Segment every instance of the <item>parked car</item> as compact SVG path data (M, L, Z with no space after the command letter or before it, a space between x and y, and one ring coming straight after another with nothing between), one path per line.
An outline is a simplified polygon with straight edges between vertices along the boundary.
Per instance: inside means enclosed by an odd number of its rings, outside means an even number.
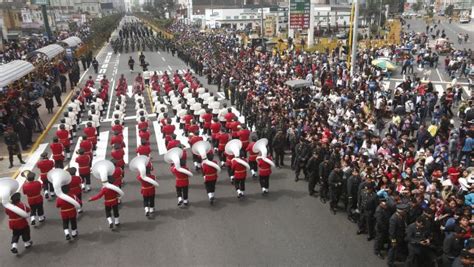
M461 17L459 20L459 22L463 24L471 22L470 21L470 17L468 16L463 16L465 17Z
M336 34L336 38L343 40L347 39L348 37L348 32L344 31L342 31Z

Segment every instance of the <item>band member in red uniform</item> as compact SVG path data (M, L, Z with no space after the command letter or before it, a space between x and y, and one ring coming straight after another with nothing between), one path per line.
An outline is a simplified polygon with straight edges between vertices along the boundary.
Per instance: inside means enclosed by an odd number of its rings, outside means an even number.
M70 240L72 236L72 238L77 238L78 234L77 229L77 211L74 205L58 197L56 201L56 207L60 209L60 212L63 224L63 228L66 240ZM82 202L74 195L69 191L69 185L64 185L66 186L61 187L63 193L69 196L74 199L80 204L82 205Z
M114 164L115 168L113 173L112 176L114 179L114 185L119 186L117 187L122 188L123 182L123 176L124 172L123 172L122 168L117 165L117 160L113 159L110 161ZM120 203L120 198L119 200L119 205Z
M219 141L218 136L222 126L218 119L219 118L214 118L213 121L210 126L212 141L212 143L215 149L217 150L218 145Z
M165 136L169 136L173 135L175 130L175 126L172 123L171 119L168 118L166 121L166 125L163 126L162 131L163 135Z
M91 158L87 155L85 154L84 150L81 148L77 151L78 155L76 159L76 163L78 164L79 168L79 174L82 180L83 184L83 188L85 192L89 192L91 190L90 185L91 181L90 178L91 166L90 168L91 162Z
M236 157L231 160L231 167L233 171L234 179L234 185L237 192L238 198L240 198L244 197L245 187L245 181L247 173L247 166L243 163L247 164L246 160L244 158L240 157L238 158Z
M83 135L85 136L82 136L82 139L80 143L80 148L84 150L84 154L90 157L91 161L89 162L92 163L93 155L92 148L93 150L93 145L91 141L89 140L87 135Z
M54 161L48 159L48 153L44 151L41 155L41 160L37 162L36 166L37 166L40 171L40 178L43 184L44 194L46 199L49 199L50 193L51 191L51 196L55 196L54 191L54 189L52 185L48 180L47 178L47 174L50 170L54 168Z
M114 131L114 135L112 137L110 141L110 144L113 145L117 144L121 145L122 148L126 147L125 146L123 135L119 132L118 131Z
M5 208L5 212L9 218L9 227L12 231L11 252L16 255L18 252L17 244L19 240L20 236L21 236L24 243L25 248L27 249L31 247L33 242L31 241L29 224L26 218L22 217L8 208ZM31 210L28 206L21 202L21 194L17 192L12 195L10 199L12 204L17 207L28 213Z
M141 184L141 193L143 198L143 202L145 211L145 216L149 216L154 213L155 199L155 187L153 184L149 183L142 179L143 178L139 175L138 174L137 179ZM146 176L154 180L156 180L155 176L151 174L151 169L148 167L146 167Z
M59 141L58 137L54 136L56 137L53 137L53 143L50 144L50 150L52 151L54 163L55 163L54 167L57 168L64 168L64 163L63 163L65 158L64 155L64 148L62 144Z
M111 230L115 225L116 227L120 225L119 219L118 200L120 196L117 192L104 186L103 186L97 195L94 196L90 198L89 197L89 201L94 201L104 197L105 212L108 224ZM112 176L108 176L108 181L110 184L114 184L114 179ZM113 217L111 216L113 211Z
M239 131L238 129L237 135L239 139L242 143L242 149L241 151L245 157L247 156L246 153L247 146L249 145L250 134L251 134L250 130L248 130L245 124L238 126Z
M141 144L138 148L137 146L136 153L139 155L144 155L148 157L150 156L151 150L149 143L145 140L143 139L141 140Z
M193 121L195 120L191 120L189 125L187 125L187 132L188 134L193 133L195 135L199 135L199 126Z
M252 142L248 145L246 150L249 154L248 155L248 161L252 175L253 178L256 178L257 168L257 159L258 153L253 152L253 147L255 143L257 140L255 136L252 137Z
M139 137L141 140L145 140L147 144L148 142L149 144L149 139L151 135L149 131L148 132L148 128L144 127L139 130Z
M69 135L70 135L68 130L66 130L66 128L64 124L60 124L59 128L56 132L56 135L59 140L59 141L63 146L66 153L66 155L69 159L71 157L70 152L70 142Z
M269 178L272 172L271 166L271 159L269 155L266 159L262 158L263 157L258 157L257 161L258 163L258 168L259 180L261 187L263 196L264 195L266 195L269 191Z
M178 169L173 164L170 168L171 173L172 172L176 179L176 188L178 200L178 207L186 207L189 205L188 198L189 175L190 173L186 166L181 163L182 167ZM183 172L189 172L189 174L184 173L179 170L184 170L182 169L186 170Z
M28 202L29 207L30 205L31 211L30 215L31 219L31 225L36 225L36 216L41 224L45 220L43 204L43 196L41 195L42 185L40 181L35 180L35 173L29 172L26 178L27 179L22 187L23 194L27 196Z
M115 120L111 129L114 132L118 132L120 134L124 133L123 132L123 127L119 120Z
M72 195L76 196L76 198L80 200L81 208L78 209L78 213L82 213L82 191L81 187L82 181L81 177L76 175L76 168L72 167L67 169L71 176L71 181L69 184L69 191Z
M220 169L215 161L213 161L213 155L212 153L208 153L207 157L208 161L205 161L202 164L202 171L204 178L205 185L209 200L212 206L213 202L214 204L215 198L215 187L218 176L218 171L220 171ZM213 166L205 162L210 162L214 162L217 166Z
M200 141L204 140L203 139L201 136L195 135L192 133L190 133L188 138L188 142L191 147L197 142ZM193 153L193 161L195 168L196 171L200 169L201 161L202 161L199 155L197 155Z
M123 172L125 166L124 155L125 154L124 150L120 144L115 144L114 146L113 144L113 149L111 153L111 157L115 160L116 160L115 165L116 167L120 167L122 170Z
M226 161L225 152L224 154L225 147L228 141L231 139L229 134L225 133L221 130L221 132L217 135L219 141L218 146L218 154L221 162L221 166L223 166L225 161Z
M96 148L97 140L96 128L94 126L93 128L92 122L87 122L87 126L85 127L83 131L86 136L86 140L87 139L91 142L93 146L93 150L97 149Z
M206 112L200 116L203 121L203 125L204 133L208 135L209 136L211 136L211 131L212 119L213 117L212 112L210 109L206 109Z

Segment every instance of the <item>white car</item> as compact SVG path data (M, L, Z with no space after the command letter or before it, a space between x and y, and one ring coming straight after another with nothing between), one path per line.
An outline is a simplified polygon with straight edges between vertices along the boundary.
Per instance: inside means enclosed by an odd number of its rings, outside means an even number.
M461 17L459 20L459 22L464 24L465 23L469 23L470 22L470 18L468 17Z

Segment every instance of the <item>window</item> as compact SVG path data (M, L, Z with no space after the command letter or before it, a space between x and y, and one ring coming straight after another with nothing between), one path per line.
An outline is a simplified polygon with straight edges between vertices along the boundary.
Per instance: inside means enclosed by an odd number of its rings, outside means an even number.
M88 5L86 8L87 11L90 11L90 7Z
M254 16L250 16L250 19L254 19Z
M234 16L234 19L239 19L239 16Z
M226 19L231 19L231 16L226 16Z
M242 16L241 19L247 19L247 16Z
M93 5L91 8L91 11L95 11L95 9Z

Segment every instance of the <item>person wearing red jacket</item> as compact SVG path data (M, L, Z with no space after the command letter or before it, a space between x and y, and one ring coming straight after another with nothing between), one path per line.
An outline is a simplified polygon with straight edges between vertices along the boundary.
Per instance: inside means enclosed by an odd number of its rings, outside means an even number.
M137 146L136 153L139 155L143 155L149 157L151 153L151 149L149 144L146 140L142 139L141 140L141 144L138 148Z
M214 118L212 124L211 122L210 129L211 133L212 143L215 149L216 151L219 143L218 136L221 129L221 124L218 120L218 118Z
M272 172L272 168L271 170L272 165L268 163L268 162L261 158L257 158L258 166L259 181L261 186L262 192L263 196L264 195L268 194L269 186L269 178ZM271 160L271 158L267 156L267 159Z
M154 213L155 199L155 186L152 184L146 181L139 175L138 174L137 179L141 185L141 193L143 198L143 202L145 211L145 216L149 216ZM155 176L151 174L151 168L147 167L146 168L146 177L148 177L154 180L156 180Z
M172 123L171 119L168 118L166 121L166 125L163 126L162 132L164 136L171 136L173 133L174 135L175 127Z
M69 192L81 201L81 208L78 209L78 213L82 213L82 191L81 187L82 181L81 177L76 175L77 169L73 167L71 167L66 170L70 173L71 177L71 181L69 184Z
M199 126L193 121L195 120L191 120L189 125L185 126L186 127L188 128L186 129L188 134L192 133L196 135L200 134L199 133Z
M230 129L232 133L232 139L237 139L239 138L238 134L240 123L238 120L234 120L230 122L228 124L229 131Z
M224 115L224 118L226 121L228 123L232 121L237 118L235 114L232 112L232 108L228 108L227 110L227 114Z
M186 207L189 205L188 198L189 176L189 175L180 171L181 170L186 170L190 173L186 166L182 164L181 163L182 167L178 169L173 164L170 168L171 173L175 176L176 180L176 189L178 200L178 207Z
M104 186L103 186L97 195L90 197L88 201L94 201L104 197L104 203L107 222L109 223L109 228L112 229L115 225L116 227L120 225L119 218L119 213L118 206L119 202L118 200L120 196L117 192ZM113 177L109 175L108 182L112 184L115 182ZM113 211L113 217L111 216Z
M96 128L94 126L93 128L92 122L88 122L87 124L87 128L86 126L83 131L87 139L91 142L93 146L93 150L97 149L96 148L97 140Z
M122 187L123 181L123 175L124 173L121 167L117 166L117 161L114 159L111 160L111 161L115 166L114 172L113 172L112 176L114 179L114 185L118 186L120 188ZM120 199L119 202L120 204Z
M238 157L240 158L233 158L231 161L231 168L233 172L234 180L234 185L237 192L238 198L240 198L244 197L245 187L245 183L247 172L247 166L246 166L239 161L242 161L246 163L246 159Z
M117 144L121 145L121 148L124 148L125 146L123 135L117 131L114 131L114 135L112 137L110 141L110 145L114 145Z
M218 142L218 154L221 162L221 166L223 166L225 161L226 161L224 153L225 147L227 143L230 139L230 135L226 133L225 133L221 130L217 137L219 141Z
M242 149L241 151L245 157L247 156L246 153L248 144L249 146L249 141L251 133L252 132L248 129L247 128L245 124L241 125L239 125L238 128L237 136L242 143Z
M202 173L204 177L204 181L209 200L211 205L214 204L215 198L215 186L217 181L219 168L218 169L213 166L209 164L206 164L206 161L202 163ZM213 155L212 153L208 153L207 158L208 160L217 164L213 159Z
M53 143L50 144L50 149L53 155L52 154L55 165L53 166L56 168L64 168L64 158L65 160L64 153L64 148L62 144L59 141L58 137L54 136L56 137L53 137Z
M120 122L119 120L115 120L111 129L113 133L114 132L119 132L117 133L122 134L123 132L123 128L124 128Z
M123 172L125 164L124 157L125 153L123 148L122 148L120 144L115 144L114 146L113 144L113 149L111 153L111 157L116 161L115 164L116 167L120 167L122 170Z
M66 155L69 159L71 157L70 152L70 134L68 130L67 131L64 124L60 124L59 128L56 132L56 135L59 141L63 146L66 153Z
M90 166L91 162L91 158L87 155L85 154L84 150L81 148L77 151L78 155L76 159L76 163L78 164L79 168L79 174L82 180L83 184L83 188L85 192L89 192L91 190L90 186L91 182L90 177L91 168Z
M145 128L140 129L139 133L139 137L141 140L145 140L148 144L149 143L149 139L151 135L149 131L148 132L148 128L145 127Z
M56 200L56 207L60 209L60 213L62 220L63 224L63 228L66 240L70 240L72 236L72 238L76 239L78 235L77 228L77 211L74 205L58 197ZM64 185L66 186L61 187L62 192L75 200L82 205L82 202L73 194L69 190L69 185Z
M25 248L27 249L31 247L33 242L31 241L29 225L27 219L22 217L11 210L5 207L5 212L9 219L9 227L12 231L11 252L16 255L18 252L17 244L19 240L20 236L21 236L24 243ZM21 202L21 194L17 192L12 195L10 199L12 204L28 213L30 209L28 206Z
M204 132L205 133L209 136L211 136L211 130L212 120L213 116L211 110L207 108L205 113L201 115L201 118L203 122L203 126Z
M252 137L252 142L247 146L246 150L248 153L248 161L252 175L253 178L256 178L257 168L257 159L258 153L253 152L253 148L255 143L257 140L255 136Z
M51 196L55 196L54 189L51 183L47 178L47 173L54 168L55 163L51 160L49 160L47 152L43 152L41 155L41 160L37 162L36 166L40 171L40 178L42 182L45 196L46 199L49 199L50 193L51 191Z
M203 139L201 136L195 135L192 133L190 133L188 138L188 142L191 148L195 143L196 143L203 140ZM193 157L193 161L195 168L196 171L200 169L201 167L201 161L202 161L200 156L193 153L192 155Z
M31 225L36 225L36 216L39 222L44 222L45 218L44 215L43 200L43 196L41 195L42 185L40 181L35 181L35 173L29 172L26 178L26 180L22 187L23 194L27 196L28 204L31 209L30 218L31 216Z
M87 135L83 135L85 136L82 136L82 139L80 143L80 148L84 150L84 154L90 157L91 161L90 163L92 164L93 155L92 148L93 150L93 145L91 141L89 140Z

